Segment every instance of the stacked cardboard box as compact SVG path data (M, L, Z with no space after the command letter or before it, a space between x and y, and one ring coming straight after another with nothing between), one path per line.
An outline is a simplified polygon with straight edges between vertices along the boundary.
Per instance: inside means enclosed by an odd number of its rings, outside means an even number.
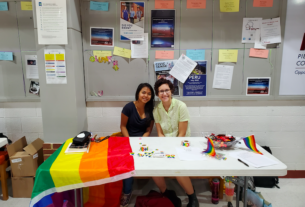
M44 161L43 152L43 145L44 141L38 138L28 145L26 139L27 138L23 137L7 147L7 149L11 165L13 194L13 197L22 198L30 198L32 193L36 171L40 164Z

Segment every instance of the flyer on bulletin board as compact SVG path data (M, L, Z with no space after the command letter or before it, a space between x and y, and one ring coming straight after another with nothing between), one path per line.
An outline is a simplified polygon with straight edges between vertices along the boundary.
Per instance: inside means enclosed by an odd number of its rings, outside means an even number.
M44 51L45 61L46 81L47 84L67 84L67 80L65 56L65 49L45 49Z
M248 77L247 80L247 84L246 95L249 96L269 96L270 94L270 90L271 78L269 77Z
M171 75L169 73L170 71L174 66L177 61L178 60L172 60L168 61L158 61L154 62L154 66L156 74L156 80L158 80L162 78L169 80L173 83L174 87L174 94L172 95L176 95L179 96L180 94L179 85L179 81Z
M114 28L100 27L91 27L90 30L90 46L99 46L110 47L114 47L113 38L114 40Z
M206 73L207 61L203 60L204 61L195 61L197 64L195 68L190 75L183 85L183 96L206 96Z
M143 2L129 2L121 1L120 4L121 9L120 16L120 39L121 41L133 39L144 40L144 28L145 8L145 3Z
M175 10L152 10L151 13L152 16L151 21L151 47L154 48L160 47L165 48L173 48L174 46L175 20Z

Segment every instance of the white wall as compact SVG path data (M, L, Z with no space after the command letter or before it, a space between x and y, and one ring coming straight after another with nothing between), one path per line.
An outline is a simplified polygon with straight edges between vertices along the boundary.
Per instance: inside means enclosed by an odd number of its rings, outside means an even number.
M192 136L201 136L201 132L204 131L219 133L228 131L233 133L236 136L245 136L254 134L258 144L270 146L274 155L288 166L288 170L305 170L305 101L198 101L196 102L186 102L191 118L191 128ZM0 103L0 132L4 132L13 141L25 135L30 142L38 137L43 138L41 112L40 103ZM120 116L122 108L127 102L87 102L88 130L101 136L109 135L120 130ZM154 130L152 135L156 136L156 131Z

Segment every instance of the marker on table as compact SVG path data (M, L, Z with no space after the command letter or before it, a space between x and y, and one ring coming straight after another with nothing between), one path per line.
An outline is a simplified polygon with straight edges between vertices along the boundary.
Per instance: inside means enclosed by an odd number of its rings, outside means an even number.
M237 160L242 163L248 167L250 166L248 164L244 162L239 159Z

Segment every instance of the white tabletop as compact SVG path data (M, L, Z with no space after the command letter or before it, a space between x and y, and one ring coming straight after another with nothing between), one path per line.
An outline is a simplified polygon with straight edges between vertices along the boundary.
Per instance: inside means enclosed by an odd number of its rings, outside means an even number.
M6 145L7 143L8 145L7 138L0 138L0 147L2 147Z
M207 139L203 137L180 138L176 137L172 138L166 137L146 137L139 139L140 138L130 137L130 143L134 153L135 153L134 158L135 163L136 177L147 176L283 176L287 174L287 166L262 148L257 145L258 150L268 157L279 162L279 164L267 167L257 168L250 166L248 167L241 163L235 158L230 156L231 152L248 150L249 149L242 143L229 150L222 150L216 149L216 152L225 154L226 160L218 160L208 157L207 160L197 161L180 161L175 148L180 146L182 140L186 139L190 141L192 146L196 146L203 150L207 149ZM140 143L149 145L149 151L157 149L166 153L164 154L176 154L175 158L158 158L138 157L136 153L139 153Z

